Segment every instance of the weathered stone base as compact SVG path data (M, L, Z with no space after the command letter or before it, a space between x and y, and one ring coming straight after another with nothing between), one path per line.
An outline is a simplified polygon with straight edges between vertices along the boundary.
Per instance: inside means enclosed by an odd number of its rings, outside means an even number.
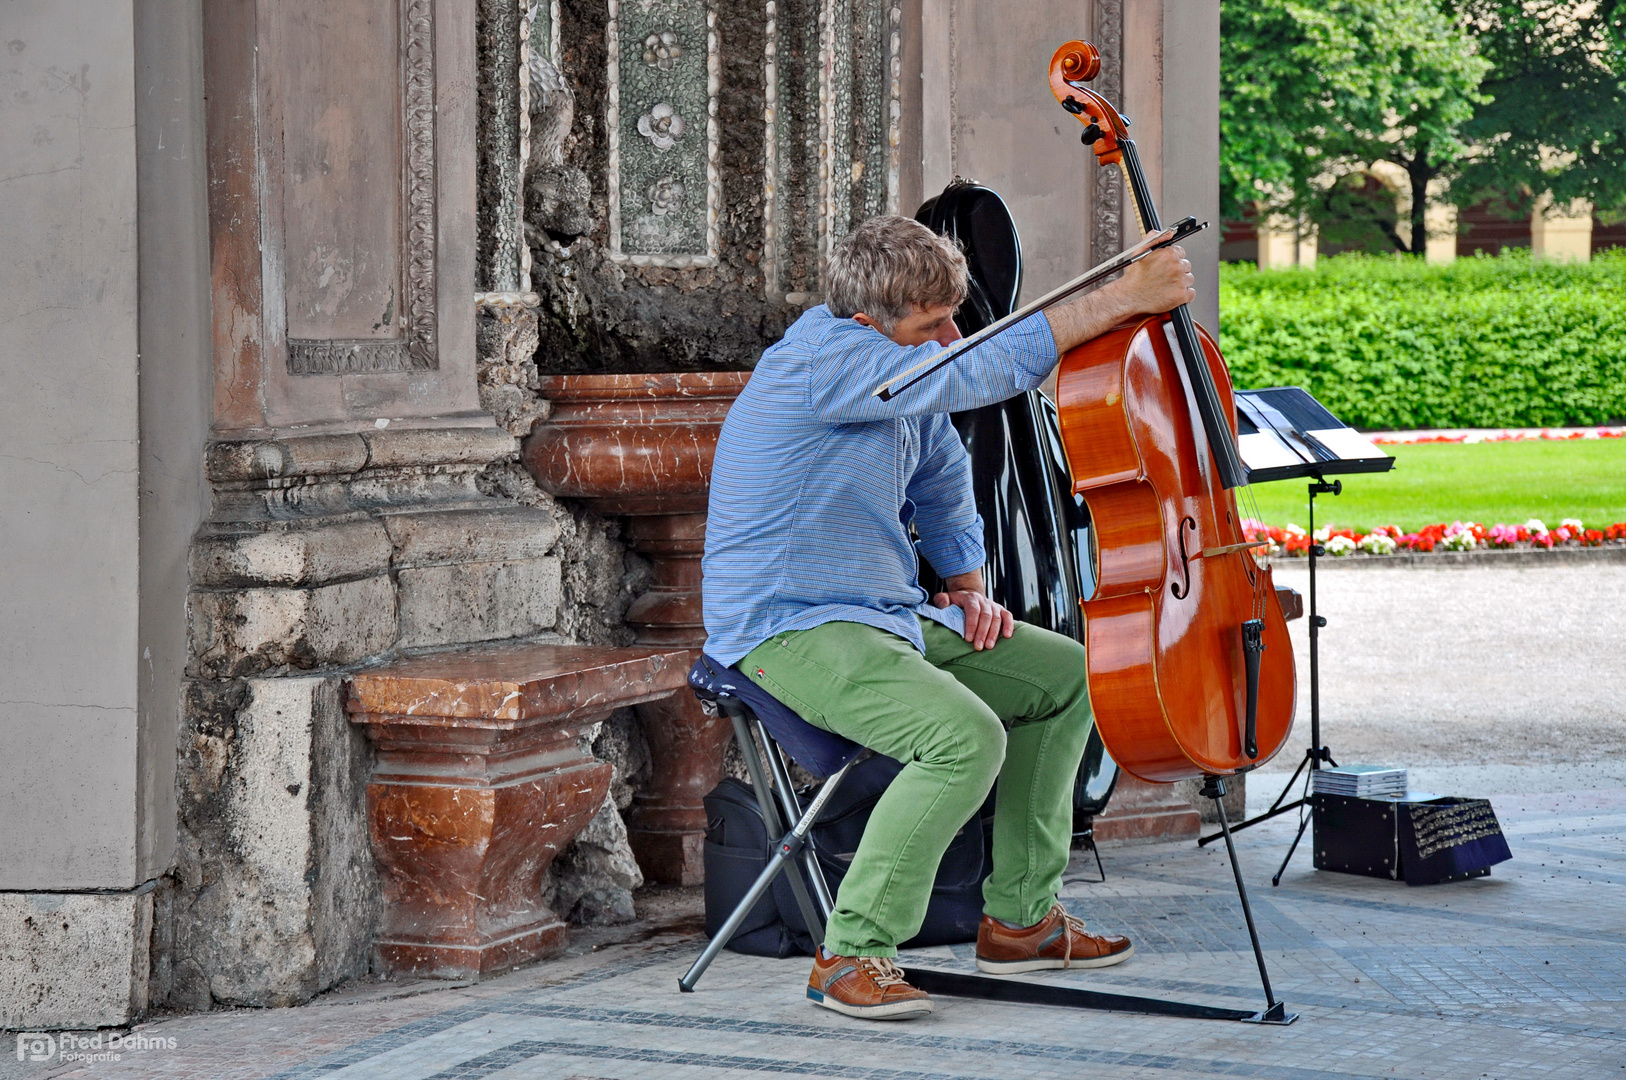
M378 885L369 847L362 795L370 759L367 744L343 716L338 677L309 676L193 686L191 718L182 744L181 843L177 867L159 891L153 978L156 999L173 1006L205 1010L217 1004L274 1006L300 1003L341 980L368 971L368 947L379 916Z
M634 823L628 830L628 839L642 873L648 880L684 886L700 885L704 880L704 822L700 823L699 830L659 830L640 827L635 816Z
M121 1026L131 1021L147 1009L149 952L153 923L153 891L150 886L127 892L85 894L20 892L0 893L0 1028L24 1030Z

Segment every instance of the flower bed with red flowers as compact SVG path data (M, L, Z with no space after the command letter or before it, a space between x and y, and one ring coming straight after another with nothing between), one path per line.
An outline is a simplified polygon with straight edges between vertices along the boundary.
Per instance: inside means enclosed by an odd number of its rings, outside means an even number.
M1626 428L1593 428L1563 432L1543 430L1533 432L1517 431L1446 435L1442 434L1409 436L1401 434L1382 435L1372 438L1373 443L1380 446L1393 445L1457 444L1479 442L1576 441L1587 439L1626 439Z
M1488 527L1474 522L1439 523L1406 534L1397 526L1381 526L1366 533L1344 528L1328 527L1316 530L1313 537L1293 522L1278 528L1250 518L1243 521L1245 539L1267 543L1259 552L1264 555L1307 556L1312 542L1321 544L1326 555L1336 557L1364 554L1388 555L1400 552L1471 551L1481 549L1515 549L1548 550L1567 547L1602 547L1608 545L1626 545L1626 521L1600 527L1589 527L1578 519L1565 519L1555 528L1549 529L1544 522L1534 519L1515 525L1500 523Z

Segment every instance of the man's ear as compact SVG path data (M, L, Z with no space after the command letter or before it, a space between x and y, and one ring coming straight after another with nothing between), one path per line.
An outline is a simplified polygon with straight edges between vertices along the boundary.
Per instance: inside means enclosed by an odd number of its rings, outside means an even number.
M863 312L857 312L852 316L853 320L857 322L861 325L879 330L880 329L876 321Z

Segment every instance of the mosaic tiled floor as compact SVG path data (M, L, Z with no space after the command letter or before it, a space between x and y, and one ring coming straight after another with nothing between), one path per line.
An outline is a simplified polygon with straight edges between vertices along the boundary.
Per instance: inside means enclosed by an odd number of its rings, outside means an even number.
M160 1077L166 1080L328 1080L725 1078L769 1074L894 1080L1255 1076L1269 1079L1626 1077L1626 794L1592 793L1499 798L1496 805L1516 856L1487 879L1425 888L1313 871L1302 847L1280 889L1268 885L1290 837L1291 823L1275 821L1238 837L1276 990L1303 1018L1288 1028L992 1004L940 998L936 1016L912 1023L868 1024L814 1008L801 995L808 962L723 955L692 995L678 994L675 982L699 948L697 936L670 933L468 987L383 1000L365 996L285 1010L218 1013L144 1025L139 1032L177 1046L127 1054L120 1061L23 1073L28 1076ZM1096 928L1131 934L1138 955L1118 969L1048 976L1066 984L1220 1005L1258 1007L1262 996L1222 850L1169 845L1108 851L1106 884L1070 883L1063 899ZM971 971L969 946L921 951L906 961Z

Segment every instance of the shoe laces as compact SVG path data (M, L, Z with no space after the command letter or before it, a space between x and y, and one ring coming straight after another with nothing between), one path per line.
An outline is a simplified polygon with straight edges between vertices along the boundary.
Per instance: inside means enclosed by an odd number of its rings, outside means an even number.
M1058 910L1063 920L1064 961L1063 968L1070 968L1073 954L1073 942L1075 935L1082 936L1089 936L1084 921L1070 914L1058 903L1054 910Z
M907 985L903 970L894 959L886 957L859 957L858 961L870 976L877 987L882 989L896 985Z

